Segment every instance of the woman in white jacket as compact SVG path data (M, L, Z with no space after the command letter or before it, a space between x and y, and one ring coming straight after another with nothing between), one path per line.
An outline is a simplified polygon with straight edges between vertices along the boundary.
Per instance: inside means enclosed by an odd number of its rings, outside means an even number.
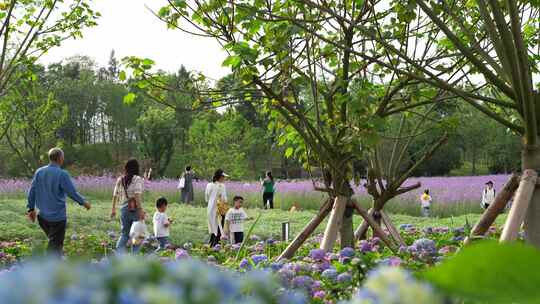
M207 185L205 193L205 199L207 203L208 228L210 235L210 246L213 247L219 243L222 234L224 217L218 213L218 201L227 202L227 197L226 188L224 182L226 175L220 168L215 173L213 177L212 182Z
M486 209L494 202L495 198L495 190L493 186L493 182L492 181L488 181L482 193L482 199L481 208Z

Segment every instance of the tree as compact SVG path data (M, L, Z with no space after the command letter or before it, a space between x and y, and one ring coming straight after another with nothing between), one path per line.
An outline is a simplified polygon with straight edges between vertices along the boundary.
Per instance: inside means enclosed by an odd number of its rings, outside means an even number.
M175 112L172 108L151 106L137 119L137 125L141 142L140 148L144 155L150 159L154 168L156 168L156 173L159 177L163 175L171 159L175 146L175 139L177 136Z
M321 246L325 251L332 248L340 228L345 209L350 207L352 191L349 182L352 177L352 163L377 142L377 128L384 123L383 117L448 98L434 90L417 89L404 94L403 89L414 83L412 77L403 77L395 72L385 76L369 67L374 59L364 60L350 49L357 48L367 49L357 26L371 22L372 13L370 6L361 1L349 1L344 4L330 3L332 12L323 11L317 7L308 7L302 1L265 3L258 1L239 2L233 1L202 1L189 6L184 2L171 2L160 10L158 15L172 28L178 28L217 39L230 55L223 64L230 67L248 90L254 85L264 94L263 101L271 120L271 127L280 131L281 141L293 145L284 153L302 158L307 168L319 167L324 174L324 185L317 190L328 192L335 202ZM366 90L359 98L353 98L350 85L355 81L367 84L386 82L387 86L373 93ZM152 67L139 64L145 60L139 60L132 64L138 75L144 75ZM332 19L334 15L350 17L353 22L347 23ZM342 245L352 242L342 233ZM251 98L253 92L246 92L246 97ZM353 230L351 226L340 230Z
M10 148L24 166L24 174L29 177L33 175L36 169L43 164L42 153L44 148L55 145L57 141L56 131L63 122L66 116L66 108L60 103L54 99L53 95L46 90L42 84L43 79L36 79L32 76L38 73L33 71L30 78L21 78L18 86L14 88L0 100L0 109L10 110L12 123L5 135L6 140ZM44 70L39 66L34 66L34 70ZM43 75L42 71L39 74Z
M92 10L89 4L92 1L67 1L60 0L44 1L32 0L26 1L10 0L0 4L0 43L1 47L0 60L0 97L5 96L12 89L18 86L22 76L19 72L24 66L33 64L38 58L52 48L59 45L62 41L71 37L82 37L82 29L96 25L96 20L100 14ZM5 135L12 121L8 119L5 124L1 124L0 136Z

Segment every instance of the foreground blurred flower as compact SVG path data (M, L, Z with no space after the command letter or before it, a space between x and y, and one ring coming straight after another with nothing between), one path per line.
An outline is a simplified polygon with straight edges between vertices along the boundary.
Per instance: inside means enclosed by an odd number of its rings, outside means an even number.
M237 303L241 304L254 303L267 304L284 303L306 303L306 297L299 293L290 294L281 291L271 275L263 273L247 274L240 276L227 271L222 271L194 260L172 261L162 265L157 259L147 259L124 256L119 259L114 259L105 263L74 263L54 261L27 264L10 272L2 272L0 276L0 295L2 303L18 304L33 303L150 303L190 304L211 303ZM32 286L32 292L19 288L25 284ZM35 275L46 272L47 276Z
M392 267L396 267L400 266L402 262L401 258L393 256L391 257L386 258L382 260L381 260L380 264L386 266Z
M384 266L369 273L366 281L362 287L350 301L351 304L435 304L442 303L440 298L437 296L429 285L419 282L412 277L409 273L397 267L388 267Z

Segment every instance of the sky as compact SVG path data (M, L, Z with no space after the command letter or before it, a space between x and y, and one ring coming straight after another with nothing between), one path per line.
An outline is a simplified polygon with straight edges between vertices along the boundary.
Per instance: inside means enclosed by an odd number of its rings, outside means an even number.
M106 66L109 59L110 52L114 49L118 59L128 56L135 56L153 59L159 69L174 72L183 64L190 70L196 70L213 79L218 79L228 74L228 70L221 65L226 56L217 42L212 39L193 36L184 33L179 30L169 30L163 22L158 19L149 11L148 6L156 10L167 1L161 0L96 0L93 7L103 15L98 21L99 26L84 30L82 39L65 41L61 46L50 50L48 54L41 58L41 62L45 64L62 61L62 59L76 55L86 55L92 58L101 66Z

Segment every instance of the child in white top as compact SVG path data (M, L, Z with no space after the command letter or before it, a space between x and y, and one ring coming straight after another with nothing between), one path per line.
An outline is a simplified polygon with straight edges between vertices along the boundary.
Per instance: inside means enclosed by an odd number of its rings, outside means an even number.
M141 211L140 220L138 221L133 222L132 226L131 227L129 236L131 240L132 248L133 252L135 253L139 252L142 243L149 235L146 223L145 224L145 219L146 215L144 211Z
M168 202L165 197L160 197L156 202L156 207L157 211L154 214L153 219L153 223L154 235L159 242L159 246L156 250L156 252L160 251L166 248L169 243L168 238L170 234L169 228L172 221L165 212L166 212L168 206Z
M429 217L429 213L432 201L432 197L430 196L429 191L430 190L426 189L420 198L422 210L422 213L423 217Z
M240 196L233 197L234 207L229 209L226 214L225 219L225 234L230 236L231 243L236 244L243 242L244 234L244 225L243 225L246 220L250 219L247 214L242 207L243 202L243 198Z

